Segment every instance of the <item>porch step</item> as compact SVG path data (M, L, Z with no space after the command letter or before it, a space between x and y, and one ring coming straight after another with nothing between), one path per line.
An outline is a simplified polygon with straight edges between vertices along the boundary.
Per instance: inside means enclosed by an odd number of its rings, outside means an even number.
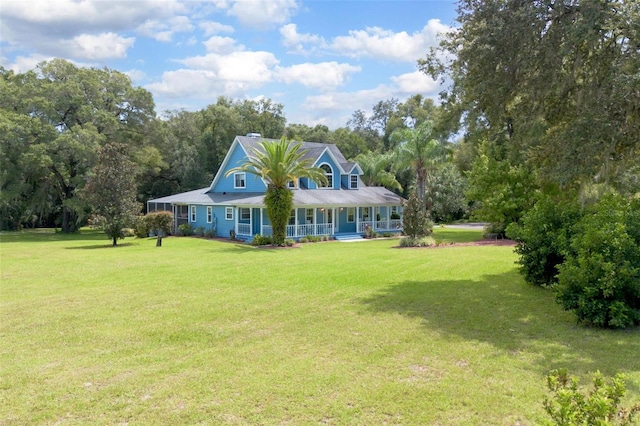
M355 233L344 233L342 234L335 234L334 237L335 240L345 242L362 240L364 239L361 234Z

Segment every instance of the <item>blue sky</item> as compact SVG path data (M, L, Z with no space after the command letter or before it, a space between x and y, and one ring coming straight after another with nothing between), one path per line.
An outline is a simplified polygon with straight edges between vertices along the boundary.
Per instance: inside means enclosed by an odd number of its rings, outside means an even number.
M236 99L257 99L265 97L282 104L289 124L326 125L333 129L344 126L354 111L359 109L369 112L377 101L396 98L402 101L417 93L436 99L441 86L417 70L417 60L436 44L438 33L452 29L455 17L455 1L439 0L386 1L274 0L128 0L2 0L0 7L0 65L21 73L31 69L40 61L58 57L67 59L80 66L110 67L128 74L136 86L141 86L153 93L158 115L167 110L183 109L195 111L215 102L220 95Z

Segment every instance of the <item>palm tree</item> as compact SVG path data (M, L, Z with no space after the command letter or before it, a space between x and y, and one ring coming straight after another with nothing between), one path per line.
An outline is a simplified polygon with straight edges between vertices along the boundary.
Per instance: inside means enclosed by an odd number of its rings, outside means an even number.
M283 246L286 236L286 227L293 205L293 193L288 187L289 182L298 182L298 178L305 177L317 183L327 183L324 170L318 167L313 167L313 159L302 159L306 151L300 149L302 143L298 142L289 143L284 137L278 142L260 141L258 147L253 148L241 165L226 172L225 177L239 171L249 173L262 178L268 186L265 195L266 212L272 226L274 245Z
M436 167L447 159L448 155L447 151L438 140L432 138L433 130L433 125L429 120L419 125L418 128L397 130L392 135L392 139L399 142L396 149L396 164L400 167L410 167L415 173L417 195L420 200L424 200L428 210L431 210L432 200L425 198L428 181L432 180Z
M402 190L402 186L397 180L395 175L386 169L391 165L392 159L391 155L383 153L369 151L365 154L363 153L359 154L355 159L362 169L363 173L361 177L363 182L368 186L383 186L389 189L393 189Z

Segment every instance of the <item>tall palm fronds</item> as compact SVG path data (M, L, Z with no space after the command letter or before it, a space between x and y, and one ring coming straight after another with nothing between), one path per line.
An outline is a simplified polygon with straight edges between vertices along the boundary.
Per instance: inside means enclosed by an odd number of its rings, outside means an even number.
M359 154L355 159L363 171L362 180L367 186L383 186L389 189L393 189L402 190L402 186L397 180L395 175L388 170L393 160L391 154L387 153L371 152Z

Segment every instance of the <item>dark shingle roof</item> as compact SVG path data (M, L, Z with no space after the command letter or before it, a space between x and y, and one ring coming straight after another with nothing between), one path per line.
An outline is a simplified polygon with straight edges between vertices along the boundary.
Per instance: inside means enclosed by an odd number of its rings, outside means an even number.
M356 163L348 162L335 144L331 144L312 142L301 142L301 150L306 151L302 158L303 159L312 159L315 163L324 152L328 149L346 174L352 170ZM266 141L275 142L275 139L258 138L243 136L236 136L237 139L240 144L248 154L252 153L254 149L259 149L259 143L262 141Z
M392 205L400 205L402 198L384 187L362 187L357 190L329 190L325 189L307 190L293 190L294 196L294 206L299 207L310 206L322 206L329 207L333 206L346 207ZM264 206L264 193L208 193L209 187L152 200L148 202L157 203L216 205Z

